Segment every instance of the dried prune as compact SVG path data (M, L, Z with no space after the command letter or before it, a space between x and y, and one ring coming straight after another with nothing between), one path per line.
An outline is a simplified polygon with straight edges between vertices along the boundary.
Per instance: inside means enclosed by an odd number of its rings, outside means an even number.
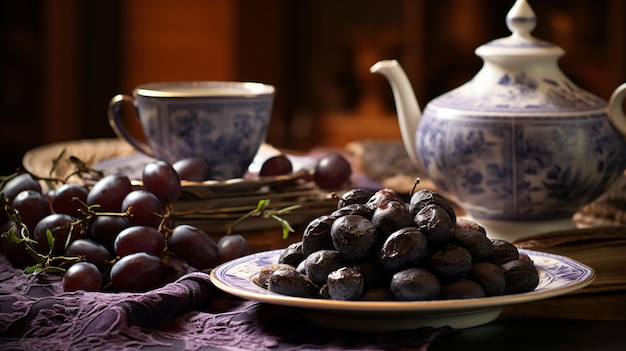
M385 286L388 287L390 278L390 276L384 268L379 260L373 259L371 260L367 260L355 265L354 268L358 270L361 274L363 276L365 288L368 289Z
M486 297L485 292L480 284L474 281L464 278L459 278L452 281L442 285L440 293L441 298L446 299L460 299L477 298Z
M422 268L408 268L394 274L391 279L390 288L394 296L399 300L409 301L420 300L428 300L435 299L439 294L441 287L440 283L436 276L427 270Z
M455 244L468 250L472 256L473 262L478 262L486 260L490 258L493 252L493 246L491 240L483 233L479 231L467 228L455 228L453 232Z
M453 244L448 244L432 253L428 258L428 266L434 273L441 277L450 278L465 274L469 272L472 262L471 255L468 250Z
M334 248L346 257L352 259L357 259L365 257L370 251L376 240L377 235L376 228L373 223L363 216L355 215L346 215L335 220L331 227L331 237Z
M346 259L339 251L333 250L319 250L309 255L304 261L303 268L306 275L316 284L321 286L326 283L327 277L329 273L347 265Z
M355 204L366 204L371 197L375 193L367 189L359 188L353 188L348 190L339 198L338 203L338 210L348 205Z
M329 296L334 300L357 300L361 295L363 291L364 283L362 275L355 269L348 267L343 267L328 274L327 283Z
M293 268L292 266L285 264L278 263L262 267L259 272L259 275L254 280L256 284L266 289L267 289L269 281L270 276L278 269L283 268Z
M350 204L334 211L329 216L335 219L346 215L360 215L366 218L371 219L374 211L365 205L363 204Z
M491 261L496 264L501 265L509 261L515 260L519 259L519 252L516 246L507 241L500 239L491 239L492 244L493 248Z
M505 286L506 283L503 269L499 266L491 262L484 261L473 264L470 269L470 277L482 286L486 296L496 296L504 294Z
M380 261L383 267L389 270L396 270L407 267L410 265L415 264L422 260L426 253L427 247L427 239L416 227L405 227L389 235L383 244L379 255Z
M466 228L476 230L481 232L486 235L486 229L482 226L476 222L465 218L457 218L455 226L455 228Z
M452 203L440 194L432 190L426 189L420 189L412 195L409 204L409 209L414 217L420 210L428 205L434 204L442 207L448 214L453 222L456 222L456 214L453 207Z
M310 221L303 231L302 240L302 249L305 256L307 256L319 250L330 249L334 249L332 242L330 231L334 218L327 215L322 215Z
M367 206L373 210L375 210L382 202L392 200L396 201L403 202L402 198L392 189L385 188L379 190L374 193L366 203Z
M534 290L537 286L539 282L539 274L532 261L524 260L513 260L500 265L504 271L506 284L505 289L505 294L511 294L522 293Z
M433 204L429 204L422 208L414 217L414 223L427 238L430 243L441 244L449 242L453 236L454 223L445 209L439 205Z
M386 235L388 235L400 229L411 225L412 217L404 202L392 200L387 200L380 203L373 213L371 221L380 231Z
M298 241L291 244L281 253L279 257L278 262L279 263L287 264L292 266L297 267L306 257L303 252L302 247L302 241Z
M307 277L299 273L292 267L288 268L279 268L274 271L269 278L267 290L280 294L297 297L313 298L317 297L318 287Z

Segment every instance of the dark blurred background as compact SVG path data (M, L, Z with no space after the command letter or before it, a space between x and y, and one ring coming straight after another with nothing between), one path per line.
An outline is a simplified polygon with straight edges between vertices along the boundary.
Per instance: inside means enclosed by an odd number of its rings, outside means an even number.
M71 140L115 137L106 120L106 108L111 97L120 92L130 93L137 84L158 81L185 80L241 80L265 82L277 86L277 95L268 142L279 147L304 150L318 145L341 146L353 140L368 138L400 138L389 88L383 78L369 73L369 66L381 59L397 58L408 72L422 108L430 99L468 81L479 69L482 61L474 55L475 47L508 34L504 19L514 0L388 0L318 0L314 1L256 0L106 0L9 0L0 2L0 174L8 174L18 167L25 152L39 146ZM576 83L606 100L619 84L626 81L626 2L619 0L587 0L531 1L539 22L533 35L563 47L567 54L559 61L563 71ZM350 128L358 121L360 128Z

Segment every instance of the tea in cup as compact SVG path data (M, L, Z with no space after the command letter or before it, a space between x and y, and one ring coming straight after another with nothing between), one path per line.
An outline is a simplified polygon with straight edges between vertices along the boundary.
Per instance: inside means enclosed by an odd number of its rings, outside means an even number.
M243 177L265 139L270 120L275 90L273 86L260 83L244 82L193 81L187 82L165 82L140 85L134 89L132 95L119 94L111 99L108 109L108 117L110 125L118 136L129 143L140 152L171 164L183 159L194 157L203 157L211 168L211 178L220 180ZM121 108L124 103L132 105L146 140L141 140L132 133L122 117Z

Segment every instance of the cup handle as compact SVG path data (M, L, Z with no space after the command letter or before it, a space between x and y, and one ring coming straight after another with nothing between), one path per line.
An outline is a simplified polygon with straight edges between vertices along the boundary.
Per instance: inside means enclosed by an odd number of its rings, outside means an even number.
M120 108L124 102L133 106L135 117L139 121L139 116L135 101L131 96L123 94L118 94L111 99L108 108L108 121L113 130L118 137L126 141L139 151L149 156L154 156L153 152L149 145L135 138L132 133L130 133L123 120L120 113Z

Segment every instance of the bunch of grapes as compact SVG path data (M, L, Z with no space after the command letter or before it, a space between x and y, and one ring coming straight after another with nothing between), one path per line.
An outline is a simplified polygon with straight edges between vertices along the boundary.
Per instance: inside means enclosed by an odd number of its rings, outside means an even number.
M198 270L212 268L231 253L226 250L220 251L221 244L216 243L207 233L188 225L174 225L170 206L181 194L181 182L178 174L172 166L162 161L156 161L146 165L142 173L141 186L135 186L128 177L122 174L107 175L98 180L91 187L74 183L66 183L47 193L43 193L40 183L28 173L21 174L7 181L2 188L4 207L2 232L8 233L2 239L2 249L14 265L24 267L31 272L63 272L63 286L65 290L84 290L93 291L111 289L122 291L144 291L156 286L166 277L168 264L175 260L180 260ZM229 243L223 247L231 249L236 240L241 251L248 246L243 237L236 235L223 241Z
M104 175L89 186L61 181L61 185L45 194L38 178L26 173L7 178L0 187L0 204L4 210L0 212L0 247L12 264L32 273L50 272L63 274L63 288L68 291L83 290L145 291L160 285L171 276L185 271L181 266L199 270L210 269L221 263L248 254L248 244L244 236L228 232L216 242L204 231L191 225L174 223L172 205L180 197L182 189L181 180L204 180L210 173L206 165L199 167L199 160L183 160L173 165L160 161L151 162L142 169L141 185L134 184L125 174ZM320 168L314 172L321 180L321 187L336 187L346 182L352 174L346 159L337 154L330 154L319 161ZM291 173L292 169L287 157L281 155L268 159L263 166L262 176Z

